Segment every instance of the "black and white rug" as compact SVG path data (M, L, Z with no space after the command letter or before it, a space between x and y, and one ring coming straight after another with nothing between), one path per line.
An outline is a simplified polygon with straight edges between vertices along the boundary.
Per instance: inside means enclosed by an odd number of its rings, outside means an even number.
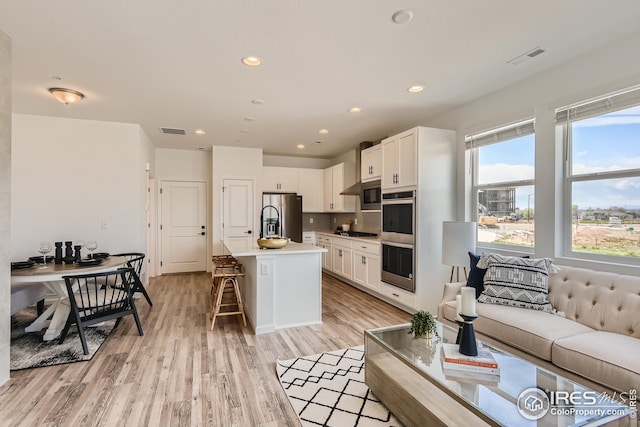
M363 346L340 350L282 361L278 360L276 364L276 372L289 400L304 426L334 426L338 427L353 426L363 427L368 426L401 426L401 424L371 392L364 382L364 353Z
M11 371L33 368L90 360L95 354L109 335L115 325L115 320L109 321L100 326L85 329L85 334L89 351L89 355L84 355L81 342L75 324L71 327L63 344L58 344L58 339L46 342L42 341L43 331L36 333L25 333L24 328L37 318L35 308L28 308L15 314L11 319L10 369Z

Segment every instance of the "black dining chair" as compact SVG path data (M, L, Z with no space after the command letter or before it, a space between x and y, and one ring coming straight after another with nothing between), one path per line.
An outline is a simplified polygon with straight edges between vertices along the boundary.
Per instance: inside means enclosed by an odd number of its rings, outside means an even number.
M112 256L117 256L126 257L128 260L127 266L133 268L133 280L129 282L132 283L132 294L138 292L142 293L150 306L154 306L140 278L142 267L144 261L145 255L144 253L121 253Z
M71 307L71 311L60 337L59 344L63 344L72 323L76 323L85 355L89 353L84 330L85 328L108 320L117 319L114 327L117 327L123 316L133 315L140 337L144 334L132 296L132 286L129 281L133 276L133 269L128 267L108 272L80 275L63 276L66 286Z

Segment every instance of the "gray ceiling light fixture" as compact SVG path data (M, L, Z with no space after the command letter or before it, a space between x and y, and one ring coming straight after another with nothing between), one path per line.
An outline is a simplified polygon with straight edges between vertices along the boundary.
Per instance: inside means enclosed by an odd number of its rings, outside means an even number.
M57 100L66 105L75 104L84 98L84 94L74 90L65 88L49 88L48 90Z

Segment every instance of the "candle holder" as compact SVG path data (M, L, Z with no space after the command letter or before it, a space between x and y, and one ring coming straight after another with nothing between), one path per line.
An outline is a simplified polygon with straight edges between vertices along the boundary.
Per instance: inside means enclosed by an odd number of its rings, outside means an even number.
M478 356L477 344L474 330L473 325L473 321L479 316L475 315L471 316L467 315L461 313L460 315L464 320L461 329L459 348L460 353L469 356Z
M463 329L464 321L455 320L458 325L459 326L456 339L456 344L460 344Z

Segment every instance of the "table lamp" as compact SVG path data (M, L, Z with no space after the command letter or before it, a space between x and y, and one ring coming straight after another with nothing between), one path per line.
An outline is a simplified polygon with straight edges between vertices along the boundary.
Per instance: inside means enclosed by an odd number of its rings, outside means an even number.
M450 282L453 280L454 269L456 272L456 281L459 281L459 267L462 266L464 270L465 281L467 278L467 267L469 264L469 257L468 252L475 252L476 243L477 224L473 222L444 221L443 225L442 262L443 264L452 266Z

